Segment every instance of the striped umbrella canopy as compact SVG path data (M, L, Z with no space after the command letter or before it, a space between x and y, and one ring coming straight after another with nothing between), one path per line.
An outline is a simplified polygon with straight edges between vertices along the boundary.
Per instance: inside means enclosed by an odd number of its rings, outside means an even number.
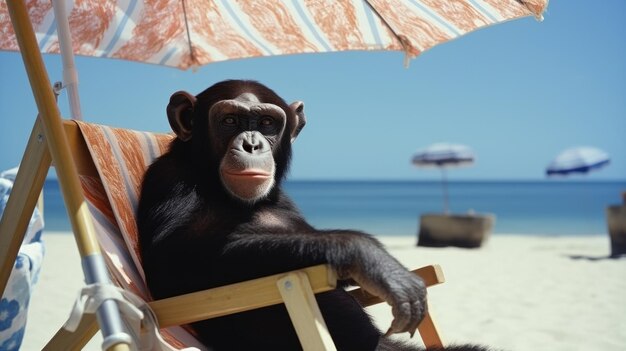
M79 55L137 61L185 69L223 60L276 55L354 50L396 50L405 52L407 58L412 58L440 43L448 41L480 28L517 18L532 16L540 19L548 0L288 0L256 0L252 1L208 0L60 0L44 1L27 0L29 13L42 53L58 53L60 49L55 12L51 3L62 3L66 8L56 13L68 16L73 52ZM5 1L0 1L0 50L18 50Z
M580 146L582 147L573 147L565 150L558 154L554 160L546 167L546 176L556 176L560 175L564 176L576 173L581 174L585 174L604 167L610 163L610 158L608 154L602 150L594 147Z
M414 155L412 161L413 164L418 167L439 167L443 168L448 167L459 167L472 165L475 158L473 151L467 146L459 144L445 143L436 143L417 151Z
M473 151L467 146L459 144L447 143L435 143L423 149L419 150L413 155L412 164L421 168L431 168L436 167L441 169L442 175L442 186L444 197L444 212L449 213L449 205L446 173L445 169L453 167L461 167L473 165L475 158Z

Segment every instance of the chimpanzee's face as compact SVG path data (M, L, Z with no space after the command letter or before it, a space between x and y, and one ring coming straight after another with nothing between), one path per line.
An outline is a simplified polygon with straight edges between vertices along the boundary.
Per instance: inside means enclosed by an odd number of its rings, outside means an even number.
M208 138L213 156L209 159L219 159L219 178L225 190L235 198L247 203L254 203L268 195L278 179L277 172L282 176L288 166L290 155L290 145L305 124L302 102L297 102L289 106L271 90L256 82L244 81L226 81L212 87L195 97L183 92L179 92L173 95L168 106L168 115L173 129L180 140L187 141L199 137ZM198 130L191 116L195 118L208 119L208 123L199 123L207 130ZM218 101L205 101L216 96L221 96ZM223 87L217 86L225 83L231 84ZM213 91L222 88L217 92Z

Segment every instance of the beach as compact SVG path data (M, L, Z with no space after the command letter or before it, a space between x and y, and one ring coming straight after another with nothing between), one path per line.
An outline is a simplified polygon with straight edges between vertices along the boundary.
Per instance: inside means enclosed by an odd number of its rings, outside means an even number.
M476 343L504 350L550 350L554 351L593 350L626 350L626 259L609 259L609 235L545 236L495 234L480 249L438 248L417 247L413 236L384 236L378 237L392 254L406 266L412 269L431 264L441 264L447 282L429 289L429 304L431 313L446 343ZM29 316L22 350L39 350L65 321L83 283L80 259L72 236L68 233L45 232L44 237L46 253L40 277L31 298ZM391 310L385 303L368 308L380 328L386 330L391 321ZM97 334L84 350L99 350L102 338ZM421 343L417 334L412 342Z

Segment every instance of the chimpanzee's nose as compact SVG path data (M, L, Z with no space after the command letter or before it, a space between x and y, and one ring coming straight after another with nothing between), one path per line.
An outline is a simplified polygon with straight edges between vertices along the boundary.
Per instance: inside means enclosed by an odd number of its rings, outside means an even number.
M249 153L255 153L260 148L260 144L258 142L254 141L252 141L244 140L243 147L244 150Z
M257 154L262 153L269 149L269 145L267 141L260 133L256 132L245 132L240 135L241 139L241 148L246 152L250 154Z

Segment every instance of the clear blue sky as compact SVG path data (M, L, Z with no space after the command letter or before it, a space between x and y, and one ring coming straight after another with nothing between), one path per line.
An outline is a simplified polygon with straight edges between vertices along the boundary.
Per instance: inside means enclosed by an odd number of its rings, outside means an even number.
M291 179L439 179L439 171L414 169L409 161L414 150L439 141L462 143L473 147L478 161L473 167L449 171L450 179L544 179L544 168L559 151L572 146L585 145L600 147L612 156L610 166L581 179L626 179L626 1L608 0L595 3L579 0L552 0L542 23L529 18L489 27L427 51L403 68L403 53L363 52L315 54L240 60L203 66L195 72L130 62L77 57L83 114L88 121L122 127L156 131L169 131L165 110L170 94L179 89L197 93L217 81L233 78L257 79L274 89L288 101L304 100L308 123L296 143ZM19 163L36 114L36 108L21 59L16 52L0 52L0 169L11 168ZM46 54L45 60L52 81L61 80L60 56ZM64 93L60 98L62 114L69 116L67 97Z

